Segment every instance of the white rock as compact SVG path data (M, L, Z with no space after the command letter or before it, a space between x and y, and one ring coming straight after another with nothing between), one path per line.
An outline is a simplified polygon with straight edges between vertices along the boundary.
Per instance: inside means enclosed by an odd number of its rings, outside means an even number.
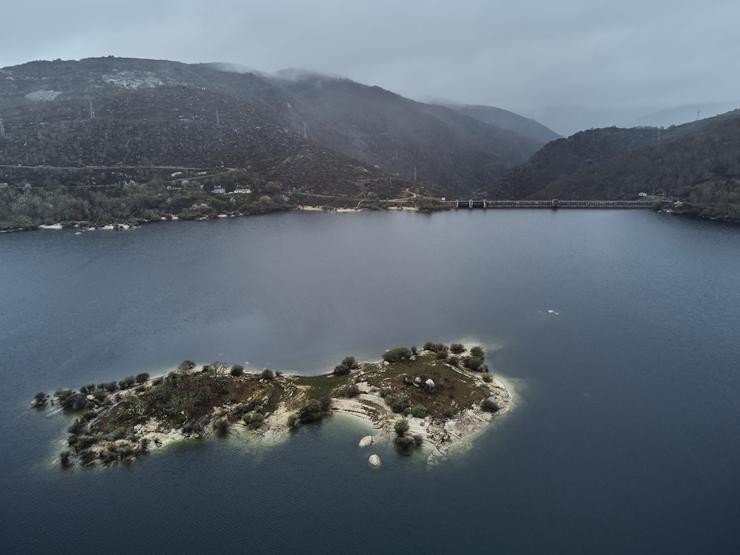
M380 457L376 454L373 454L369 457L368 462L372 467L377 468L381 466L381 461Z
M425 386L430 390L432 390L435 388L435 384L433 380L431 379L427 379L425 382Z
M362 437L359 443L359 447L366 447L370 446L373 442L374 441L373 436L369 435Z

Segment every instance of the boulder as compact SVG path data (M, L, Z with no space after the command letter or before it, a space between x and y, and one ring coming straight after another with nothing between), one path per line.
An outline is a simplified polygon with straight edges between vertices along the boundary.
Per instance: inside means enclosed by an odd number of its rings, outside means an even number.
M433 380L431 379L427 379L425 383L426 388L431 391L433 391L435 387L435 384Z
M377 468L381 466L381 460L378 454L373 454L369 457L368 462L371 467Z
M369 435L367 435L362 438L361 439L359 443L359 447L367 447L371 445L374 441L374 440L373 436Z

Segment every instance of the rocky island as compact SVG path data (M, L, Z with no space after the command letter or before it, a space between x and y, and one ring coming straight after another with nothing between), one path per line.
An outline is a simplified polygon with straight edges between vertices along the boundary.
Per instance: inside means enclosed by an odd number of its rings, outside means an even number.
M186 360L166 375L153 377L143 373L114 382L86 385L77 390L61 389L50 395L41 391L34 397L33 406L40 410L55 406L77 417L68 430L67 448L58 455L63 466L127 463L175 441L240 433L259 438L277 438L333 414L345 414L363 419L375 428L375 434L362 439L359 446L366 447L378 441L392 440L398 452L407 456L421 450L431 463L484 429L494 417L510 410L512 398L505 384L490 374L482 347L429 342L422 347L399 347L386 351L379 362L357 362L354 357L347 357L329 373L310 376L276 372L268 369L250 373L239 365L229 365L219 362L201 365ZM380 465L379 456L370 456L371 466Z

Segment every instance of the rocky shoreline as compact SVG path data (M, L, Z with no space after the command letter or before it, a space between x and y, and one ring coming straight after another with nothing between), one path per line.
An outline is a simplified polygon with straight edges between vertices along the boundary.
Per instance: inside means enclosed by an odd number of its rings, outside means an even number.
M247 372L242 366L217 363L198 365L188 361L164 375L152 377L144 373L115 382L83 386L78 390L59 390L51 395L40 391L32 404L40 411L54 405L77 417L68 429L67 448L59 455L62 466L128 463L177 441L235 434L263 440L280 439L332 414L348 415L360 419L375 429L367 444L392 441L402 456L424 451L431 464L447 456L453 448L471 440L489 425L492 420L512 409L512 394L505 382L492 376L484 362L485 356L481 347L428 343L422 348L399 347L385 352L383 360L359 363L347 356L331 373L314 376L281 373L270 370Z

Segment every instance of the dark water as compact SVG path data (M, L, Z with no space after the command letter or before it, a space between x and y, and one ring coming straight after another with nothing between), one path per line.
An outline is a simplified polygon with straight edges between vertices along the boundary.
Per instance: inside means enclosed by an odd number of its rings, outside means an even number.
M649 212L573 211L483 211L424 215L392 213L350 215L292 214L217 222L155 225L127 233L38 232L0 237L0 470L2 553L57 552L233 552L738 553L740 539L740 229L666 217ZM369 452L355 446L364 429L340 419L299 432L291 441L266 450L233 440L179 446L135 465L100 471L61 472L53 461L68 421L26 408L35 391L80 385L173 366L183 359L246 361L258 366L319 372L346 354L375 358L390 345L471 338L498 349L491 357L496 370L516 382L519 406L460 458L428 470L419 458L403 459L381 446L383 468L372 472L365 463Z

